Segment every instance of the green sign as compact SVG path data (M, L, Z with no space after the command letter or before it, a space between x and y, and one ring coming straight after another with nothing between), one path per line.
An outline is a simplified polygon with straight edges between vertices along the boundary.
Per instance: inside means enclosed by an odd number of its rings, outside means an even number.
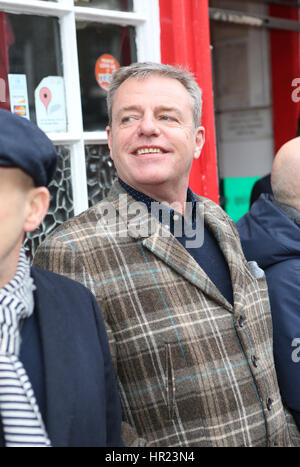
M224 205L224 209L234 222L237 222L243 215L249 211L250 198L253 185L260 177L242 177L240 178L227 178L223 179L223 187Z

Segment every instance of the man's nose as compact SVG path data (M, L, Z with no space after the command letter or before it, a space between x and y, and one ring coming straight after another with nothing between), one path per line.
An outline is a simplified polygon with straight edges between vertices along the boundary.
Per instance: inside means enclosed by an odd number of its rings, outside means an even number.
M153 114L149 112L144 114L140 121L139 127L138 131L139 135L152 136L157 136L160 134L160 130L157 124L158 123L155 118Z

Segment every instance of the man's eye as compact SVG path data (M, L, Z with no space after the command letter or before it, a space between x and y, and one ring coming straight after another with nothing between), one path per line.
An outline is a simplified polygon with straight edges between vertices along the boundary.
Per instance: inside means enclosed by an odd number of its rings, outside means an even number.
M175 117L171 115L166 115L164 114L159 117L161 119L159 120L170 122L176 122L176 118Z
M135 118L134 116L126 116L121 119L121 123L128 123L132 122Z

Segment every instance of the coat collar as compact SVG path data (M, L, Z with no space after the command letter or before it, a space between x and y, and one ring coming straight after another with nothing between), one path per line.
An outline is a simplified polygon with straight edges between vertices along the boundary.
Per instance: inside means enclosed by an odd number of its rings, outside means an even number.
M121 220L127 227L128 235L138 241L161 260L191 283L232 313L233 308L198 264L174 236L170 235L168 230L151 214L143 203L139 203L129 195L125 191L119 182L115 182L110 192L109 198L115 209L119 213ZM244 299L241 290L245 285L247 264L242 253L238 235L232 227L227 215L214 203L207 199L197 196L199 207L206 227L210 229L217 241L227 261L233 286L234 302L234 308L237 313L244 304Z
M69 322L69 314L65 312L60 312L61 308L55 289L49 281L44 281L44 277L40 274L38 269L32 267L32 275L37 289L35 292L35 311L38 315L38 320L40 328L43 355L46 395L46 423L48 435L53 446L67 446L69 443L70 427L74 400L74 392L69 388L72 388L72 378L74 362L72 356L72 338L70 330L72 328Z

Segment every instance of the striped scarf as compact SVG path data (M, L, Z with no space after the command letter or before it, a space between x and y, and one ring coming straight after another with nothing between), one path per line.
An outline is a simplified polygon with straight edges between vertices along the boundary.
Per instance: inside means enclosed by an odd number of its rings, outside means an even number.
M20 326L22 320L32 315L34 308L34 299L33 292L35 288L33 280L30 276L30 265L22 248L20 255L16 273L13 279L4 287L0 291L0 412L2 420L5 443L7 447L26 446L51 446L47 435L31 384L24 368L19 359L19 354L21 341Z

